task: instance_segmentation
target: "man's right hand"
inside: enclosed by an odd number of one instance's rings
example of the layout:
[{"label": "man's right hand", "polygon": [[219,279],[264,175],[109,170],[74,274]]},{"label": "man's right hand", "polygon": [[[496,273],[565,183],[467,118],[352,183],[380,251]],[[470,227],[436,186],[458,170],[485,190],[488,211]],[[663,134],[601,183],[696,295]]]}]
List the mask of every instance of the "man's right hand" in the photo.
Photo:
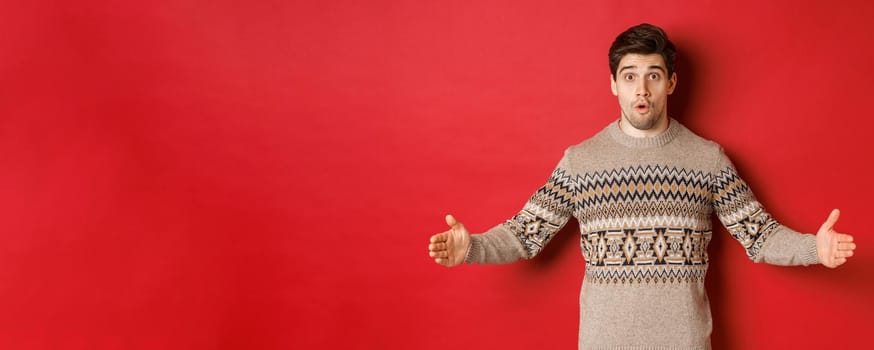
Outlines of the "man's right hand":
[{"label": "man's right hand", "polygon": [[449,267],[455,266],[463,263],[468,251],[470,247],[470,235],[467,229],[451,215],[446,215],[446,223],[451,228],[447,231],[433,235],[430,239],[429,250],[430,256],[435,259],[436,263]]}]

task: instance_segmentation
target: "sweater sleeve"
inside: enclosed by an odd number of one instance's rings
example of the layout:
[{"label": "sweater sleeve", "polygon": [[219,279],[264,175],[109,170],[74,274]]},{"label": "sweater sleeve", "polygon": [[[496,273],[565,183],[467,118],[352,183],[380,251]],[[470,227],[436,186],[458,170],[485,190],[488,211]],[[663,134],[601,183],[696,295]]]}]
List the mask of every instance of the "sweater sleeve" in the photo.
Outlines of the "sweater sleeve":
[{"label": "sweater sleeve", "polygon": [[567,151],[545,184],[536,191],[526,203],[520,212],[505,222],[480,235],[472,235],[470,248],[465,261],[469,263],[493,264],[508,263],[521,259],[530,259],[537,255],[558,231],[566,224],[573,212],[578,187],[576,178],[572,176]]},{"label": "sweater sleeve", "polygon": [[756,263],[764,262],[775,265],[806,265],[818,263],[815,236],[811,234],[801,234],[778,223],[759,203],[746,183],[741,179],[732,163],[720,148],[713,186],[713,207],[719,219],[729,232],[745,249],[749,258]]}]

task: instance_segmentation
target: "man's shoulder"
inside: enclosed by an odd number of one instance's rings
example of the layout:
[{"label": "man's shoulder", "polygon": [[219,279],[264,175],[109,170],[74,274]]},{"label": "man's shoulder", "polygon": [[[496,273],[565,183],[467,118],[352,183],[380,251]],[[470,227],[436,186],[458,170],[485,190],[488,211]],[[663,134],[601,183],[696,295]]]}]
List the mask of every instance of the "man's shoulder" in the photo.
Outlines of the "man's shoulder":
[{"label": "man's shoulder", "polygon": [[712,152],[721,152],[722,147],[716,142],[701,136],[689,129],[680,123],[677,124],[681,129],[676,141],[678,141],[683,146],[691,149],[692,150],[698,150],[709,153]]}]

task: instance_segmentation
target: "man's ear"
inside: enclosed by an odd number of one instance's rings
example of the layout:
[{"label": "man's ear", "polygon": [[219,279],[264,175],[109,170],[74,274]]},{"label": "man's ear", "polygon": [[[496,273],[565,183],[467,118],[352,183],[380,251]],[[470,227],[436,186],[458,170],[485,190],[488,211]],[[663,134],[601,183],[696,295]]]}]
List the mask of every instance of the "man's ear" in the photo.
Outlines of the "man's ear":
[{"label": "man's ear", "polygon": [[669,85],[667,93],[669,95],[671,95],[674,91],[677,85],[677,76],[676,72],[673,72],[669,80]]},{"label": "man's ear", "polygon": [[618,96],[618,92],[614,75],[612,73],[610,76],[611,89],[614,96]]}]

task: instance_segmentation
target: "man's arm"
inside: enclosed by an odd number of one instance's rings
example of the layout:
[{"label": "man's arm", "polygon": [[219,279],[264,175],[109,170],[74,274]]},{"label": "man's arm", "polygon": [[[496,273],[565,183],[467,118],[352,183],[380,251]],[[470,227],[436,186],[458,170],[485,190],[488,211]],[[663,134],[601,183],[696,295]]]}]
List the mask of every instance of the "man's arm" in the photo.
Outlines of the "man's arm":
[{"label": "man's arm", "polygon": [[529,256],[516,237],[499,226],[483,234],[471,235],[464,226],[451,215],[446,215],[446,222],[450,229],[434,235],[430,238],[429,255],[434,258],[436,263],[449,267],[455,266],[464,262],[471,263],[486,263],[493,264],[510,263]]},{"label": "man's arm", "polygon": [[744,246],[750,259],[756,262],[763,262],[776,265],[806,265],[819,263],[832,268],[844,263],[855,247],[851,236],[834,231],[834,225],[837,220],[839,211],[835,210],[821,227],[816,236],[809,234],[802,234],[780,224],[770,216],[756,199],[749,187],[739,176],[734,167],[724,153],[720,152],[720,159],[717,165],[713,190],[713,204],[716,214],[734,238]]},{"label": "man's arm", "polygon": [[463,262],[487,264],[499,264],[508,263],[521,259],[532,259],[567,222],[573,213],[576,199],[577,181],[571,173],[572,168],[566,151],[564,156],[545,184],[534,193],[519,213],[512,218],[482,234],[472,235],[452,215],[447,215],[446,220],[449,230],[431,236],[428,253],[439,264],[451,267]]}]

